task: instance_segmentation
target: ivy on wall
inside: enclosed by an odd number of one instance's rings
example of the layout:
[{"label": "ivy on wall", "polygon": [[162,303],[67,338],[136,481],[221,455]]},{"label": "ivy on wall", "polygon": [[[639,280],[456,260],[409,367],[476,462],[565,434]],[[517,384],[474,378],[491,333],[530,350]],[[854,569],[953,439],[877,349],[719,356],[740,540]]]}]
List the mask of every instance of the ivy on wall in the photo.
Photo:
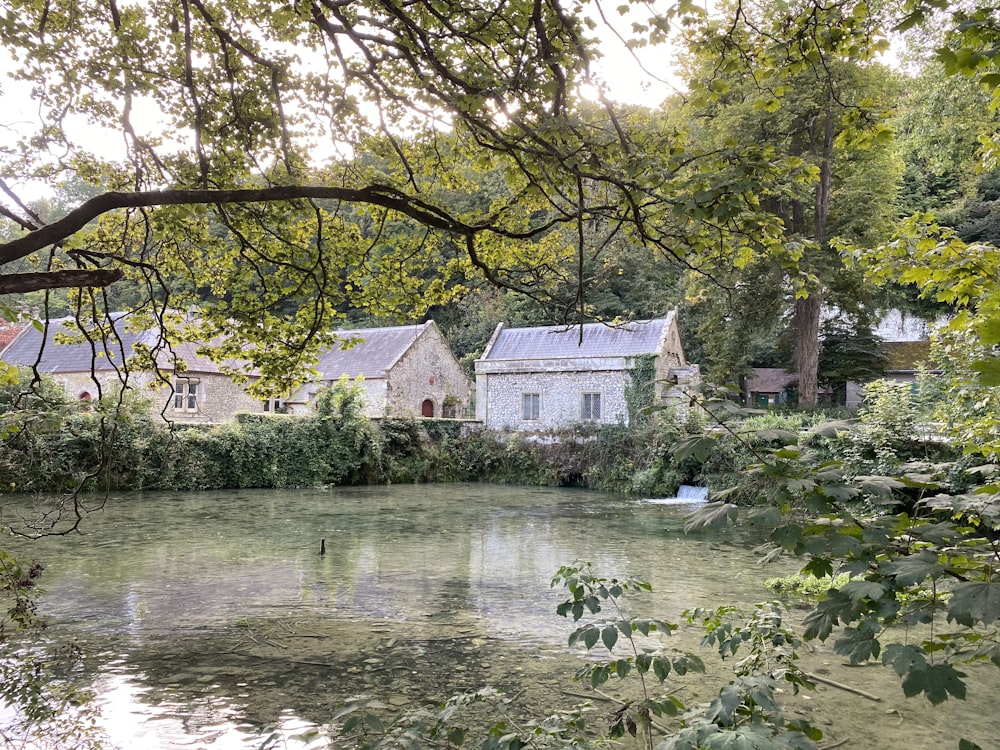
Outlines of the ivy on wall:
[{"label": "ivy on wall", "polygon": [[629,413],[630,424],[637,425],[648,420],[651,408],[654,404],[656,379],[656,365],[657,355],[645,353],[633,356],[630,360],[626,370],[629,380],[625,387],[624,394]]}]

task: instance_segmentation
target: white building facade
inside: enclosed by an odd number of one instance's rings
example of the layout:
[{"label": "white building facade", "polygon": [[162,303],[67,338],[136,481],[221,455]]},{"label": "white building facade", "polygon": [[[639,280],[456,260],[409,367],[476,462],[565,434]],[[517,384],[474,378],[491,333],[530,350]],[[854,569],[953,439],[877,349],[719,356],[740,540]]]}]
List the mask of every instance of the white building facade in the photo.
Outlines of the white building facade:
[{"label": "white building facade", "polygon": [[[689,379],[694,368],[687,367],[676,323],[676,313],[672,312],[666,318],[616,325],[595,324],[509,329],[499,324],[481,358],[476,361],[476,419],[489,428],[512,431],[539,431],[563,428],[580,423],[607,424],[628,423],[630,418],[629,387],[647,387],[660,402],[676,393],[678,374]],[[640,371],[649,382],[634,384],[633,379]]]}]

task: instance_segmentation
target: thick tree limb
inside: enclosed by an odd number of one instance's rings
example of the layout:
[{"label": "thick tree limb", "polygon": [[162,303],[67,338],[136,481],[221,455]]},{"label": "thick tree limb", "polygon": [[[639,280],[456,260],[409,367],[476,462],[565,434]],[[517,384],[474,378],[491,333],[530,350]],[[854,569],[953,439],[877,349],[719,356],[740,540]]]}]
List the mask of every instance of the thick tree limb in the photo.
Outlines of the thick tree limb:
[{"label": "thick tree limb", "polygon": [[56,271],[21,274],[0,275],[0,294],[22,293],[48,289],[94,287],[105,287],[119,280],[124,275],[121,269],[68,269]]},{"label": "thick tree limb", "polygon": [[20,238],[0,244],[0,265],[22,258],[38,250],[63,242],[98,217],[116,209],[174,205],[199,205],[285,201],[309,198],[371,204],[394,210],[430,227],[465,235],[472,235],[486,227],[476,227],[463,223],[442,210],[391,187],[376,185],[361,188],[294,185],[252,189],[228,190],[171,190],[124,193],[108,192],[87,201],[61,219],[38,229]]}]

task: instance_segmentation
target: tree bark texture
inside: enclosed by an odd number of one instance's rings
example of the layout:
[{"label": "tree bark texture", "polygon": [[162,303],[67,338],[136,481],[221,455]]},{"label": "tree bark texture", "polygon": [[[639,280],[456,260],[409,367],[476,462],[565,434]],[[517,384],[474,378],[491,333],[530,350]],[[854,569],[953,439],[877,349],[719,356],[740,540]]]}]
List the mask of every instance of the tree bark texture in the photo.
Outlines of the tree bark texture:
[{"label": "tree bark texture", "polygon": [[819,335],[821,303],[820,295],[817,289],[809,297],[796,300],[794,312],[796,368],[799,376],[799,404],[804,405],[816,405],[818,400]]}]

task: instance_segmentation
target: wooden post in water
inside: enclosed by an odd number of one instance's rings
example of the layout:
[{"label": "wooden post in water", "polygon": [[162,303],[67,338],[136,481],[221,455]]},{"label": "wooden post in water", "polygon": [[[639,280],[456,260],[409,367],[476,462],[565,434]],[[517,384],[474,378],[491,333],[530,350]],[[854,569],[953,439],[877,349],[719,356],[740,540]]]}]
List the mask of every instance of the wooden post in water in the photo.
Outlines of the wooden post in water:
[{"label": "wooden post in water", "polygon": [[321,556],[325,555],[325,539],[321,539],[321,543],[319,555]]}]

